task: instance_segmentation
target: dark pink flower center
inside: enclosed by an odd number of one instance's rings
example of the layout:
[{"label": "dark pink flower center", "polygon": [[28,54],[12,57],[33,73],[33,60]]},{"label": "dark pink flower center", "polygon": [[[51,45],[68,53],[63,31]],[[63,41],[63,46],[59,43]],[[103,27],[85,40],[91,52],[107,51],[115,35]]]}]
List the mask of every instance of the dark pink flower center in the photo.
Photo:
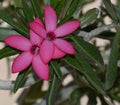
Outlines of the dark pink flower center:
[{"label": "dark pink flower center", "polygon": [[31,52],[34,56],[35,55],[39,54],[40,48],[38,45],[33,45],[31,48]]},{"label": "dark pink flower center", "polygon": [[55,32],[48,32],[47,35],[47,40],[51,41],[52,40],[56,39],[56,37],[54,33]]}]

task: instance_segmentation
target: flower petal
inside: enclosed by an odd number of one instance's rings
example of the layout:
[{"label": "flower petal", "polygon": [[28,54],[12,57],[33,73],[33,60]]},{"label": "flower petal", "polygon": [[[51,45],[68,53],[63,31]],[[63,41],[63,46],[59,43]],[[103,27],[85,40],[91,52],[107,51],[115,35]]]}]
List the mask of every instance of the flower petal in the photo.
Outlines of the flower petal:
[{"label": "flower petal", "polygon": [[30,22],[29,25],[30,29],[43,38],[46,38],[46,32],[43,27],[40,27],[42,26],[38,23],[34,22]]},{"label": "flower petal", "polygon": [[5,43],[14,48],[19,49],[17,50],[28,51],[30,49],[31,45],[30,41],[26,38],[22,36],[18,35],[12,35],[7,37],[6,37],[4,41],[5,41]]},{"label": "flower petal", "polygon": [[44,25],[40,18],[36,17],[38,18],[35,18],[34,22],[39,23],[41,26],[42,27],[44,28]]},{"label": "flower petal", "polygon": [[44,64],[41,59],[39,55],[33,57],[32,65],[35,72],[38,76],[40,78],[44,80],[48,80],[49,78],[49,71],[48,64]]},{"label": "flower petal", "polygon": [[47,40],[46,40],[42,42],[40,52],[41,57],[44,63],[48,63],[51,59],[54,53],[54,46],[52,42]]},{"label": "flower petal", "polygon": [[56,29],[57,22],[57,18],[56,13],[53,9],[53,8],[48,5],[46,5],[44,12],[45,24],[47,32],[48,32],[52,31]]},{"label": "flower petal", "polygon": [[56,59],[64,57],[66,54],[66,53],[62,51],[55,46],[55,50],[52,58]]},{"label": "flower petal", "polygon": [[56,37],[60,37],[65,36],[73,32],[80,26],[80,22],[78,21],[71,21],[67,22],[57,28],[54,32],[56,35]]},{"label": "flower petal", "polygon": [[32,61],[32,56],[30,52],[23,52],[23,53],[16,57],[12,65],[12,73],[15,73],[20,72],[24,70],[29,66]]},{"label": "flower petal", "polygon": [[72,45],[68,42],[64,40],[60,39],[56,38],[58,39],[56,39],[52,42],[61,50],[66,53],[71,54],[75,54],[75,51]]},{"label": "flower petal", "polygon": [[42,38],[36,34],[36,33],[31,30],[30,31],[30,39],[32,43],[32,44],[36,45],[40,45],[41,41],[42,43],[43,38]]}]

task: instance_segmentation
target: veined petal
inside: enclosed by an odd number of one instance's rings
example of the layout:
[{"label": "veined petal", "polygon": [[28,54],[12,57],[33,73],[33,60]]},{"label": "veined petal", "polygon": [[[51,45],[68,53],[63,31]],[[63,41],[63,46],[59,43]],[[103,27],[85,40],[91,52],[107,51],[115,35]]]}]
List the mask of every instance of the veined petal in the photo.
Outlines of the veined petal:
[{"label": "veined petal", "polygon": [[30,41],[26,38],[22,36],[18,35],[12,35],[7,37],[6,37],[4,41],[5,41],[6,44],[10,46],[19,50],[26,51],[28,51],[30,49],[31,45]]},{"label": "veined petal", "polygon": [[44,28],[44,25],[40,18],[36,17],[38,18],[35,18],[34,22],[39,23],[41,26],[42,27]]},{"label": "veined petal", "polygon": [[48,32],[52,31],[56,29],[57,22],[57,18],[56,13],[53,9],[53,8],[48,5],[46,5],[44,12],[45,24],[47,32]]},{"label": "veined petal", "polygon": [[54,32],[56,35],[56,37],[60,37],[65,36],[73,32],[80,26],[80,22],[78,21],[71,21],[67,22],[57,28]]},{"label": "veined petal", "polygon": [[55,50],[52,58],[56,59],[64,57],[66,54],[66,53],[59,49],[55,46]]},{"label": "veined petal", "polygon": [[60,39],[59,40],[58,38],[53,41],[53,42],[56,46],[57,47],[64,52],[70,54],[75,54],[75,51],[72,45],[68,42],[64,40]]},{"label": "veined petal", "polygon": [[46,38],[46,32],[44,28],[43,27],[42,28],[40,24],[35,22],[31,22],[30,24],[29,22],[29,26],[31,30],[43,38]]},{"label": "veined petal", "polygon": [[39,55],[33,57],[32,65],[35,72],[38,76],[40,78],[44,80],[48,80],[49,78],[49,69],[48,64],[44,64],[41,59]]},{"label": "veined petal", "polygon": [[15,73],[20,72],[24,70],[31,64],[32,60],[32,54],[29,52],[23,52],[23,53],[16,57],[12,65],[12,73]]},{"label": "veined petal", "polygon": [[52,42],[47,40],[44,40],[41,45],[40,54],[41,57],[44,63],[48,63],[51,59],[54,53],[54,46]]},{"label": "veined petal", "polygon": [[40,45],[41,41],[42,43],[43,38],[39,36],[34,32],[31,30],[30,31],[30,39],[32,43],[32,44],[36,45]]}]

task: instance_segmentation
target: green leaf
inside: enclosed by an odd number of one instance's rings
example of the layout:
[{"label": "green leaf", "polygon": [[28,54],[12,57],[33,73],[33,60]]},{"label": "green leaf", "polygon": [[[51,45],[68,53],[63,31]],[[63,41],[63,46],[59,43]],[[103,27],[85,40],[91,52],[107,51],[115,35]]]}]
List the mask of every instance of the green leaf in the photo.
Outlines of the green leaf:
[{"label": "green leaf", "polygon": [[62,12],[62,8],[63,10],[65,0],[61,0],[63,1],[59,0],[59,2],[55,9],[56,11],[56,13],[59,19],[60,18],[62,17],[60,16]]},{"label": "green leaf", "polygon": [[78,37],[75,36],[73,37],[72,38],[75,44],[79,47],[80,51],[78,49],[79,53],[81,50],[83,52],[94,61],[101,65],[105,64],[103,62],[103,61],[102,57],[98,49],[93,45],[89,43]]},{"label": "green leaf", "polygon": [[111,2],[110,0],[103,0],[103,2],[105,6],[107,11],[113,20],[114,22],[118,23],[119,21],[119,20],[116,13],[114,6]]},{"label": "green leaf", "polygon": [[120,32],[119,30],[114,38],[111,51],[109,61],[106,72],[106,79],[105,86],[106,90],[108,90],[113,86],[116,79],[117,73],[117,63],[119,55],[119,48],[120,36]]},{"label": "green leaf", "polygon": [[17,7],[16,10],[19,17],[25,25],[26,26],[28,26],[28,24],[26,20],[26,17],[24,15],[23,8],[21,8]]},{"label": "green leaf", "polygon": [[99,13],[99,10],[97,8],[93,8],[95,9],[92,9],[88,11],[80,18],[81,24],[81,28],[85,28],[86,27],[97,20],[97,17]]},{"label": "green leaf", "polygon": [[[102,94],[105,95],[105,93],[104,89],[103,84],[96,75],[94,71],[93,71],[91,67],[83,57],[81,54],[77,53],[75,56],[76,58],[79,62],[82,67],[83,73],[90,83]],[[80,71],[81,73],[81,70]]]},{"label": "green leaf", "polygon": [[67,15],[72,16],[76,10],[79,3],[79,0],[73,0],[71,4],[67,13]]},{"label": "green leaf", "polygon": [[79,0],[69,0],[69,3],[68,0],[66,5],[65,3],[65,7],[63,11],[63,15],[62,18],[63,18],[60,23],[60,24],[65,22],[71,18],[72,16],[73,18],[73,15],[76,10],[79,3]]},{"label": "green leaf", "polygon": [[25,20],[24,11],[23,13],[23,8],[17,7],[16,10],[20,17],[24,18]]},{"label": "green leaf", "polygon": [[28,29],[25,27],[24,27],[16,22],[14,21],[13,20],[13,19],[4,14],[1,10],[0,12],[0,19],[4,20],[6,22],[10,25],[19,33],[21,33],[21,35],[28,37],[29,33],[28,34]]},{"label": "green leaf", "polygon": [[57,0],[50,0],[50,4],[55,10],[55,8],[58,4],[58,3],[60,0],[55,1]]},{"label": "green leaf", "polygon": [[6,28],[0,28],[0,42],[3,42],[4,41],[4,37],[5,39],[6,37],[14,34],[14,35],[18,35],[18,33],[12,29]]},{"label": "green leaf", "polygon": [[16,93],[19,88],[24,84],[26,78],[25,78],[30,71],[31,69],[31,67],[30,67],[25,70],[19,73],[16,79],[15,84],[13,90],[14,93]]},{"label": "green leaf", "polygon": [[60,80],[64,79],[63,78],[62,71],[61,73],[60,67],[57,62],[58,61],[52,61],[50,62],[53,68],[53,69]]},{"label": "green leaf", "polygon": [[36,17],[39,17],[41,20],[43,18],[40,6],[38,0],[30,0],[32,5],[33,9],[34,12]]},{"label": "green leaf", "polygon": [[24,15],[26,18],[28,22],[30,22],[34,20],[33,17],[34,17],[32,11],[28,5],[24,0],[22,0],[23,8]]},{"label": "green leaf", "polygon": [[65,56],[67,57],[63,58],[64,61],[74,68],[78,70],[81,70],[80,72],[84,72],[82,71],[81,67],[82,68],[81,66],[74,57],[69,56]]},{"label": "green leaf", "polygon": [[80,11],[84,3],[84,0],[79,0],[79,2],[75,11],[73,16],[74,18],[79,17]]},{"label": "green leaf", "polygon": [[53,71],[52,69],[51,72],[51,80],[48,82],[50,82],[49,86],[47,99],[46,102],[47,105],[54,105],[55,94],[58,84],[57,85],[58,81],[57,78],[54,72]]},{"label": "green leaf", "polygon": [[68,0],[70,1],[66,0],[68,1],[65,0],[65,4],[63,5],[65,5],[63,9],[62,18],[62,19],[65,18],[65,14],[66,15],[69,8],[73,0]]},{"label": "green leaf", "polygon": [[0,49],[0,59],[14,55],[18,54],[20,52],[12,48],[7,46],[8,47],[4,47],[3,49]]},{"label": "green leaf", "polygon": [[113,6],[116,12],[116,14],[120,22],[120,8],[118,6],[114,5]]}]

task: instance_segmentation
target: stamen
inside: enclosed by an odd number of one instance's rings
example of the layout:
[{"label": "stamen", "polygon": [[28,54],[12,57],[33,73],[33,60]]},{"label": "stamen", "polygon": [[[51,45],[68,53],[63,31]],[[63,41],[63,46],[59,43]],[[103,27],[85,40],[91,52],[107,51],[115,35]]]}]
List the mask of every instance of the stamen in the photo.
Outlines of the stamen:
[{"label": "stamen", "polygon": [[31,52],[34,56],[35,55],[39,54],[40,48],[38,45],[33,45],[31,48]]},{"label": "stamen", "polygon": [[47,35],[47,40],[51,41],[52,40],[56,39],[56,37],[54,33],[55,32],[48,32]]}]

